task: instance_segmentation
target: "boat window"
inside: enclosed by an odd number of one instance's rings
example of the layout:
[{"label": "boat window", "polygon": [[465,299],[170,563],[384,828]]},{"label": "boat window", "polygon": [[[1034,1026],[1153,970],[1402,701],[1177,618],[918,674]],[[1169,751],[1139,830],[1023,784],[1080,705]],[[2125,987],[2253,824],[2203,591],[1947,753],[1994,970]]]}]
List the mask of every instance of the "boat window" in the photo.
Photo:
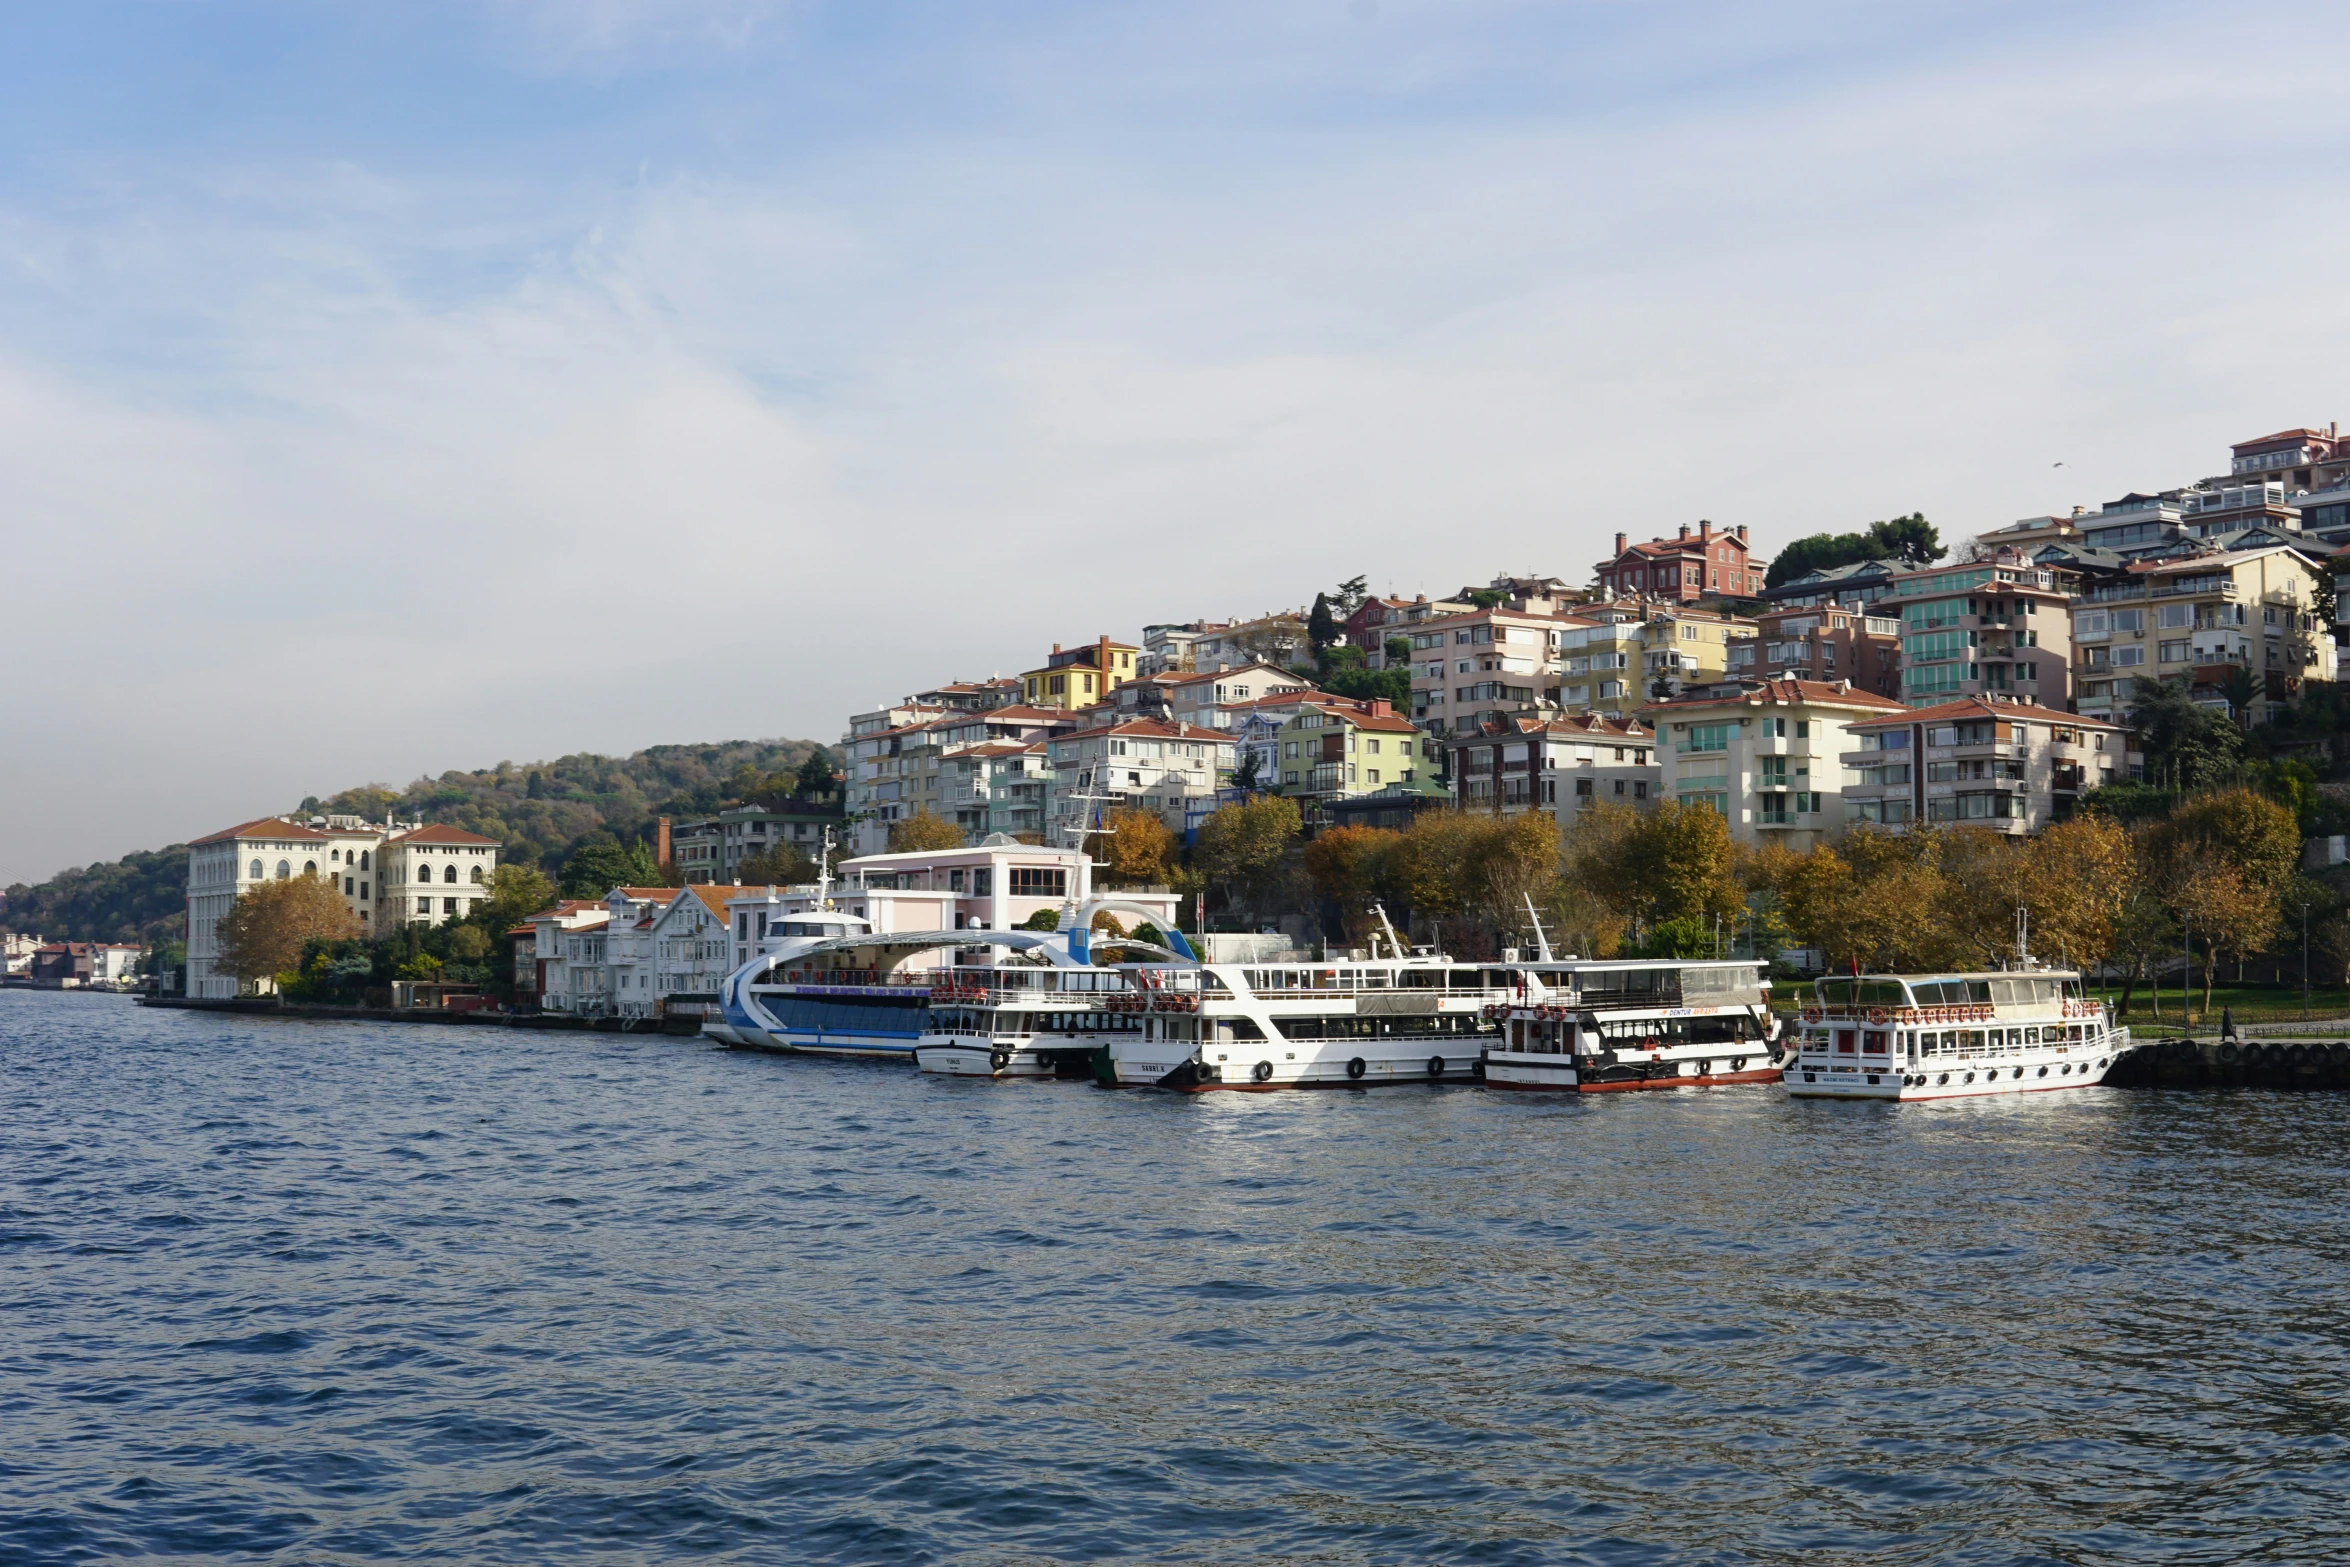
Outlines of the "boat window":
[{"label": "boat window", "polygon": [[1909,1004],[1907,993],[1902,983],[1895,980],[1873,980],[1865,979],[1858,982],[1858,1001],[1863,1005],[1901,1006]]},{"label": "boat window", "polygon": [[1849,1054],[1855,1052],[1857,1036],[1856,1030],[1840,1029],[1835,1031],[1836,1049],[1838,1053]]},{"label": "boat window", "polygon": [[1873,1031],[1865,1031],[1863,1038],[1862,1054],[1886,1054],[1889,1037],[1885,1032]]},{"label": "boat window", "polygon": [[1823,1006],[1844,1006],[1851,1005],[1856,981],[1849,978],[1823,979],[1816,982],[1815,990],[1817,999]]}]

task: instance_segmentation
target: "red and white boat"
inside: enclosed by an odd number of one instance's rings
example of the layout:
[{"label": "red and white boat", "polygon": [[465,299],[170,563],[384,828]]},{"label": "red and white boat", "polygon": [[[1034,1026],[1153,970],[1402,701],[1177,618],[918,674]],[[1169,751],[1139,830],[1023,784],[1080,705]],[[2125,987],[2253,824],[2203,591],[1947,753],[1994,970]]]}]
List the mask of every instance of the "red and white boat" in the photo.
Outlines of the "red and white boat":
[{"label": "red and white boat", "polygon": [[1492,1088],[1594,1093],[1774,1082],[1790,1060],[1769,1005],[1769,982],[1761,962],[1672,960],[1616,961],[1567,959],[1515,965],[1517,995],[1487,1010],[1502,1032],[1484,1055],[1484,1081]]},{"label": "red and white boat", "polygon": [[2102,1082],[2117,1059],[2132,1047],[2128,1029],[2114,1026],[2103,1002],[2083,996],[2080,975],[2075,971],[2029,967],[2014,970],[1938,974],[1837,976],[1816,980],[1798,1032],[1799,1056],[1784,1075],[1789,1094],[1804,1097],[1906,1101],[2089,1088]]}]

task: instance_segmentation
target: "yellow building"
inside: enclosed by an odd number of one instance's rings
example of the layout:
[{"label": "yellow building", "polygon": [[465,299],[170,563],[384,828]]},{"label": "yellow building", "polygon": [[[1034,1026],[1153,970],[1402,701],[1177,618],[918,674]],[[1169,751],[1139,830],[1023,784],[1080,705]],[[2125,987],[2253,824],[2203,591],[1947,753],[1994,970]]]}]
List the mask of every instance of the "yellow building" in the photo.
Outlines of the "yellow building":
[{"label": "yellow building", "polygon": [[1577,608],[1575,616],[1591,625],[1563,632],[1558,650],[1558,706],[1568,714],[1591,712],[1628,718],[1653,702],[1676,699],[1687,688],[1718,683],[1731,677],[1731,649],[1757,636],[1753,620],[1674,605],[1620,602]]},{"label": "yellow building", "polygon": [[1385,700],[1320,697],[1309,699],[1275,732],[1275,772],[1261,780],[1279,793],[1297,799],[1308,826],[1322,824],[1324,803],[1411,782],[1422,765],[1422,737],[1415,724],[1395,714]]},{"label": "yellow building", "polygon": [[1046,665],[1019,675],[1023,702],[1026,706],[1069,710],[1090,707],[1104,701],[1115,689],[1136,677],[1141,648],[1103,638],[1091,644],[1065,649],[1056,643]]}]

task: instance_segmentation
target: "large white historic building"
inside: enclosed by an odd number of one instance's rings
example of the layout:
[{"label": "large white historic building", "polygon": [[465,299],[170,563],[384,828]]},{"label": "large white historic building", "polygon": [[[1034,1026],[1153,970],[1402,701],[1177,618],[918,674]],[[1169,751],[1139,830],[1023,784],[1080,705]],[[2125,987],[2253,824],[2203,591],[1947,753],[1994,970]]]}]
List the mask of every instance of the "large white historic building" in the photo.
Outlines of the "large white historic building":
[{"label": "large white historic building", "polygon": [[241,894],[259,883],[308,875],[324,878],[340,892],[364,936],[374,936],[398,924],[441,921],[468,913],[488,893],[487,878],[497,864],[497,842],[447,826],[368,822],[356,816],[331,815],[298,822],[282,818],[260,818],[191,842],[187,886],[187,995],[201,999],[230,999],[239,993],[239,981],[218,971],[217,924]]}]

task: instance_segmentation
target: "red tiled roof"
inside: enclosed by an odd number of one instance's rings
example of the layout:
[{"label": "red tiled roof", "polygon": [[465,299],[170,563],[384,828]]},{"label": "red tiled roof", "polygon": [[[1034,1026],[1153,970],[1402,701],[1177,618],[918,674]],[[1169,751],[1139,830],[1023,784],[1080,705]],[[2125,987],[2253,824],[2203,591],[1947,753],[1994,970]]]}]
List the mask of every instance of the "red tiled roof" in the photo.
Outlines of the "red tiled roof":
[{"label": "red tiled roof", "polygon": [[288,838],[327,841],[331,835],[281,818],[262,818],[192,840],[191,846],[248,838]]},{"label": "red tiled roof", "polygon": [[1910,709],[1880,718],[1856,721],[1848,726],[1855,729],[1879,727],[1890,724],[1941,721],[1947,719],[1990,717],[1994,718],[2039,720],[2071,727],[2092,727],[2121,731],[2125,726],[2048,707],[2012,702],[1977,696],[1919,709]]},{"label": "red tiled roof", "polygon": [[2304,427],[2285,430],[2232,444],[2231,452],[2242,453],[2249,449],[2273,444],[2300,443],[2313,439],[2320,440],[2334,439],[2327,431]]},{"label": "red tiled roof", "polygon": [[1877,708],[1891,712],[1906,712],[1899,703],[1842,682],[1827,682],[1796,679],[1773,679],[1756,682],[1752,688],[1716,697],[1682,698],[1647,704],[1640,710],[1644,712],[1705,707],[1791,703]]},{"label": "red tiled roof", "polygon": [[443,824],[431,824],[388,839],[387,844],[438,845],[476,845],[498,847],[500,841],[477,835]]}]

